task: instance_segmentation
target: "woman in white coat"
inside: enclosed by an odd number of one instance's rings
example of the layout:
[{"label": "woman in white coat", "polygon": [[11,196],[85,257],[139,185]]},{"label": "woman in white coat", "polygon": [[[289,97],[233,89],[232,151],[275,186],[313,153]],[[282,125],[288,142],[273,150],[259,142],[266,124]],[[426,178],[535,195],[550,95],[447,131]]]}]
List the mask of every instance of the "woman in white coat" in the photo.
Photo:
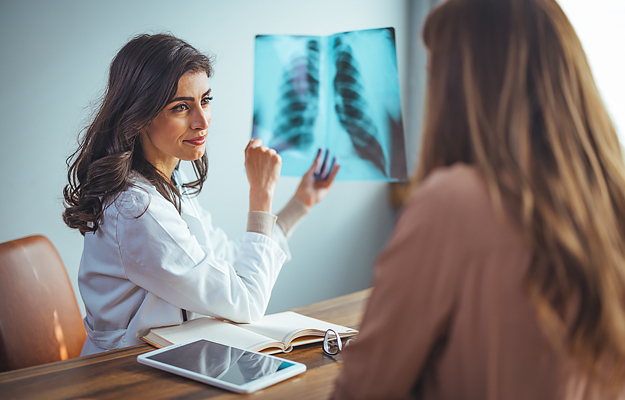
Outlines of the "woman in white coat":
[{"label": "woman in white coat", "polygon": [[[283,264],[290,257],[286,240],[302,216],[327,194],[338,171],[338,165],[328,171],[318,156],[300,184],[293,198],[277,216],[271,213],[274,190],[280,174],[281,158],[274,150],[262,145],[260,139],[251,139],[245,150],[245,166],[250,189],[247,231],[239,242],[229,241],[224,232],[212,226],[211,218],[190,196],[200,192],[208,170],[205,142],[211,119],[209,78],[212,72],[210,59],[185,42],[171,35],[138,35],[121,49],[111,64],[107,89],[98,112],[83,136],[78,149],[69,160],[68,185],[64,188],[65,208],[64,222],[84,235],[84,248],[79,273],[79,287],[86,309],[85,325],[88,335],[82,355],[134,345],[153,327],[177,324],[194,317],[195,313],[242,322],[251,322],[263,317],[274,284]],[[179,161],[192,161],[196,179],[189,183],[178,170]]]}]

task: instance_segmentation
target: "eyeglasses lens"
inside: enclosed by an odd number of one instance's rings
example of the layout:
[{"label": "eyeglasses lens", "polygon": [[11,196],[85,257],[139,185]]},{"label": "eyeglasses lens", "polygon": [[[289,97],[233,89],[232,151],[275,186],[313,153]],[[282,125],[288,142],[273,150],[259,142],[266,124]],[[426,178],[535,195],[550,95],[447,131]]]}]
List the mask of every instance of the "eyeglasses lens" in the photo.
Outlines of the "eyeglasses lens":
[{"label": "eyeglasses lens", "polygon": [[330,355],[334,355],[338,354],[341,350],[341,344],[340,339],[337,334],[337,333],[332,330],[328,330],[325,335],[323,346],[324,347],[324,351]]}]

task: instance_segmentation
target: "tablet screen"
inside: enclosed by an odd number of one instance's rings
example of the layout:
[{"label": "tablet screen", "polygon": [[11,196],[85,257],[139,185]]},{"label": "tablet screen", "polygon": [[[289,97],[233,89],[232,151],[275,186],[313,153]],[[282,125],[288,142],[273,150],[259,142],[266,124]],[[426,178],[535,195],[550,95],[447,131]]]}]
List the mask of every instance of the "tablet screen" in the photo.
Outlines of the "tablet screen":
[{"label": "tablet screen", "polygon": [[236,385],[241,385],[285,369],[295,367],[293,363],[281,359],[204,340],[200,340],[146,357],[148,359],[167,364]]}]

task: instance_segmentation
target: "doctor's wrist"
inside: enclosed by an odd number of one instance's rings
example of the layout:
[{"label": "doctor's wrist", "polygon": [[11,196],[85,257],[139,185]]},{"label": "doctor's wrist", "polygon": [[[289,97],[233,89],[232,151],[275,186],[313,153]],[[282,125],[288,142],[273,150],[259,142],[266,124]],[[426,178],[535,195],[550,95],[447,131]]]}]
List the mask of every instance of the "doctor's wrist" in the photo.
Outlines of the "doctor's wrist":
[{"label": "doctor's wrist", "polygon": [[249,212],[256,211],[271,213],[272,209],[273,195],[273,190],[250,190],[249,207]]}]

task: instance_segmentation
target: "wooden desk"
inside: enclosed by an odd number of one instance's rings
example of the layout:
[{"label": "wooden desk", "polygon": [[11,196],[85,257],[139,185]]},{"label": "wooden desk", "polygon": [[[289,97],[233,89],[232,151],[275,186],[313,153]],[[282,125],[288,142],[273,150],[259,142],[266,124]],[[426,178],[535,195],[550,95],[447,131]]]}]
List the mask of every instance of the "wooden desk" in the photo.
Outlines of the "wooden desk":
[{"label": "wooden desk", "polygon": [[[149,399],[153,400],[164,399],[239,399],[243,397],[253,396],[254,400],[271,399],[326,399],[331,392],[340,364],[322,353],[320,342],[295,348],[291,353],[278,356],[303,363],[308,366],[306,372],[279,384],[249,395],[236,394],[139,364],[136,360],[137,355],[154,349],[150,345],[143,344],[127,348],[0,374],[0,399]],[[365,301],[369,295],[369,289],[295,309],[299,313],[349,327],[357,328],[361,318]]]}]

